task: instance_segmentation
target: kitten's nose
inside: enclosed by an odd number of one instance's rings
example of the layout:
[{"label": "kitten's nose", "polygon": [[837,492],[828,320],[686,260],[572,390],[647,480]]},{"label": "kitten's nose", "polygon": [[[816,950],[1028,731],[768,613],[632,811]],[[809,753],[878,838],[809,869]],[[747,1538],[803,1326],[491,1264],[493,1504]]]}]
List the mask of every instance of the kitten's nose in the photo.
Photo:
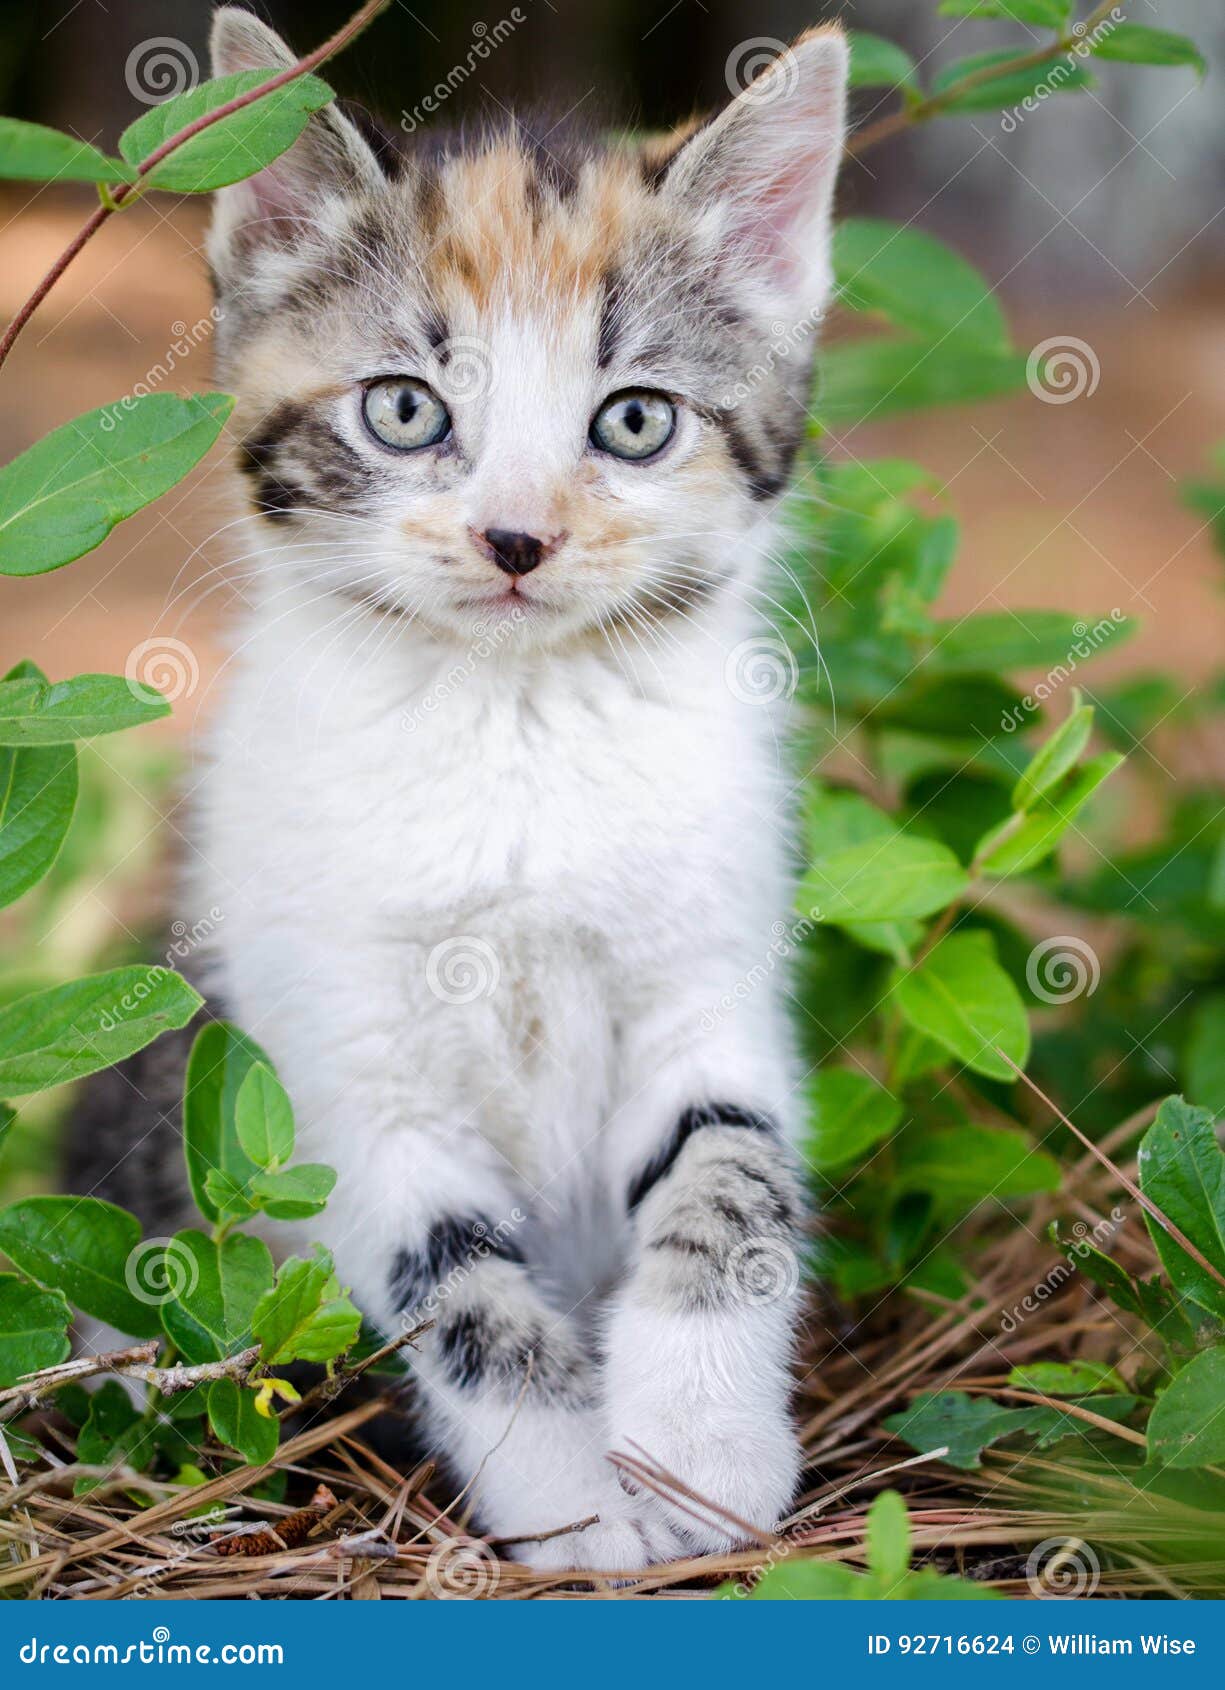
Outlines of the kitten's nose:
[{"label": "kitten's nose", "polygon": [[538,566],[547,548],[545,541],[531,534],[501,529],[487,529],[483,537],[498,567],[512,576],[519,577],[527,574]]}]

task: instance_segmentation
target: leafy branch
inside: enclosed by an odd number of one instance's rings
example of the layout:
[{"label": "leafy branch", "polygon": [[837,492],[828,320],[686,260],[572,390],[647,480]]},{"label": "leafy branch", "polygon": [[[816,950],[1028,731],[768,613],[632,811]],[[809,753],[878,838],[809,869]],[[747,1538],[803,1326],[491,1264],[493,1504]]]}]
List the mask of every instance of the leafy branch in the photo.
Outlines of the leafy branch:
[{"label": "leafy branch", "polygon": [[165,160],[207,129],[315,70],[350,43],[390,4],[390,0],[367,0],[360,10],[324,43],[283,70],[193,119],[154,149],[135,167],[135,179],[100,188],[102,201],[23,303],[0,339],[0,367],[4,363],[23,328],[83,248],[112,215],[128,206],[145,191],[147,178]]},{"label": "leafy branch", "polygon": [[846,149],[847,156],[855,157],[915,125],[951,110],[968,94],[992,82],[1038,68],[1081,46],[1118,5],[1119,0],[1101,0],[1084,21],[1063,30],[1047,45],[972,71],[935,93],[909,100],[898,110],[864,127],[849,139]]}]

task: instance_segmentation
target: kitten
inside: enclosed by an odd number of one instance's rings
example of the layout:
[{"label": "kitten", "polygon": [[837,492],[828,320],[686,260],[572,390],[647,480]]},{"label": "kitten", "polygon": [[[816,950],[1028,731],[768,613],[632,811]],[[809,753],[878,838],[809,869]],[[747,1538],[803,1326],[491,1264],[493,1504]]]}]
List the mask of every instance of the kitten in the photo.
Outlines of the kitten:
[{"label": "kitten", "polygon": [[[436,1440],[475,1493],[480,1523],[536,1566],[620,1569],[730,1545],[786,1513],[800,1466],[788,1401],[802,1199],[788,1144],[796,1122],[795,1072],[778,981],[761,967],[789,907],[789,819],[772,710],[747,699],[736,666],[753,653],[779,504],[806,421],[812,333],[830,286],[829,222],[843,127],[846,45],[832,27],[807,34],[713,120],[650,146],[587,144],[521,126],[391,148],[331,106],[274,166],[220,193],[208,248],[220,299],[220,381],[239,397],[233,424],[248,516],[240,530],[246,601],[201,779],[185,909],[220,909],[207,964],[209,999],[267,1048],[294,1100],[301,1156],[334,1165],[340,1180],[323,1218],[269,1232],[280,1249],[322,1238],[361,1308],[387,1333],[424,1314],[436,1322],[412,1361]],[[286,45],[247,12],[225,7],[214,20],[215,73],[290,63]],[[639,1448],[723,1512],[685,1506],[621,1484],[607,1452]],[[599,1523],[540,1543],[531,1538],[592,1514]]]}]

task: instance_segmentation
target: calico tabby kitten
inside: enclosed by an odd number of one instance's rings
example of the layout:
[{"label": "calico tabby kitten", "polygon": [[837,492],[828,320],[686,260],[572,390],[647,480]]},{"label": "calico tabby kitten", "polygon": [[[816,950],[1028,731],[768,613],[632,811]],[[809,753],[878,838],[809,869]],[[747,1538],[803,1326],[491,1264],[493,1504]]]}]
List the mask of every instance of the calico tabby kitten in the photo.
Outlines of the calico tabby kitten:
[{"label": "calico tabby kitten", "polygon": [[[788,1509],[800,1463],[787,1403],[801,1198],[789,1150],[796,1076],[776,977],[753,986],[790,901],[786,788],[771,710],[746,699],[735,668],[752,647],[780,498],[805,426],[813,325],[828,295],[830,203],[842,144],[846,46],[830,28],[808,33],[713,120],[647,147],[577,143],[521,126],[389,145],[332,106],[261,175],[220,192],[208,249],[220,298],[220,380],[237,395],[235,468],[243,489],[244,613],[200,780],[185,910],[220,909],[204,976],[211,1001],[265,1046],[294,1099],[302,1157],[334,1165],[340,1182],[321,1220],[270,1229],[278,1249],[322,1237],[365,1313],[389,1333],[423,1313],[436,1322],[412,1362],[437,1443],[476,1494],[480,1522],[537,1566],[625,1568],[738,1541],[737,1519],[767,1529]],[[166,1202],[173,1130],[146,1139],[127,1106],[122,1167],[86,1130],[81,1174],[137,1208]],[[224,7],[214,21],[215,73],[290,63],[286,45],[246,11]],[[607,1452],[637,1447],[725,1512],[693,1511],[620,1484]],[[592,1514],[598,1524],[538,1543],[532,1536]]]}]

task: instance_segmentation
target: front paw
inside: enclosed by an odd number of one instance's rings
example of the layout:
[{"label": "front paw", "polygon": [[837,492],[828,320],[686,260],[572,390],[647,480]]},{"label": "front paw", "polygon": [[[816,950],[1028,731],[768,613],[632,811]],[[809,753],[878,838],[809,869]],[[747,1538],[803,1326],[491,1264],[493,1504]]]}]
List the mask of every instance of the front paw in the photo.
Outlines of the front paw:
[{"label": "front paw", "polygon": [[781,1410],[759,1416],[752,1427],[740,1427],[730,1433],[712,1416],[692,1414],[680,1419],[665,1404],[646,1404],[620,1421],[614,1451],[637,1467],[656,1468],[682,1482],[683,1490],[670,1486],[660,1474],[658,1480],[666,1496],[644,1485],[633,1470],[619,1465],[623,1484],[683,1542],[699,1553],[717,1553],[754,1541],[755,1534],[771,1534],[789,1510],[796,1491],[802,1464],[798,1440],[787,1416]]},{"label": "front paw", "polygon": [[615,1498],[602,1508],[599,1519],[581,1529],[536,1542],[510,1546],[509,1555],[538,1571],[553,1572],[582,1571],[621,1574],[645,1571],[648,1567],[680,1558],[686,1553],[685,1545],[662,1516],[635,1499],[614,1492]]}]

